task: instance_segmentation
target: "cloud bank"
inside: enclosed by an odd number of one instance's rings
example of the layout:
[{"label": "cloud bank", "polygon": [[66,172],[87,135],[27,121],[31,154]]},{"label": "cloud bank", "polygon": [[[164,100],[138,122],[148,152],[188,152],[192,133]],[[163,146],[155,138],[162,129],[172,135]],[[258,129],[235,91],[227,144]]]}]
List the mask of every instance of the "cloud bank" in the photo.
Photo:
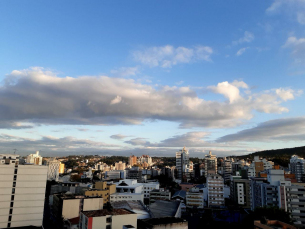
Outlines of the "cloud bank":
[{"label": "cloud bank", "polygon": [[150,85],[138,83],[131,79],[121,78],[112,78],[105,76],[84,76],[76,78],[68,77],[59,77],[51,72],[38,67],[19,71],[15,70],[10,74],[6,76],[0,88],[0,128],[29,128],[33,125],[46,124],[55,125],[59,124],[78,125],[108,125],[125,124],[132,125],[139,124],[145,120],[161,120],[172,121],[180,123],[180,127],[226,127],[238,125],[243,121],[251,119],[254,111],[266,113],[281,113],[289,110],[280,104],[295,97],[298,93],[291,89],[273,89],[256,93],[249,91],[247,83],[241,81],[227,82],[222,82],[214,86],[200,87],[200,90],[207,90],[211,93],[222,95],[224,100],[206,100],[198,95],[192,87],[162,86],[154,87]]}]

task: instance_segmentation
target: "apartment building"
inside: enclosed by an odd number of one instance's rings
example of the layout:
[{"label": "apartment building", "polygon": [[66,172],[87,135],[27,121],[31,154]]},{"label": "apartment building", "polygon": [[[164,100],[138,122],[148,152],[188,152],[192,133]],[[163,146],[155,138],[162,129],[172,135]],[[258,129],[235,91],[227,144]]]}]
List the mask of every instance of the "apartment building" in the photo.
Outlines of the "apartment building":
[{"label": "apartment building", "polygon": [[263,172],[265,170],[272,169],[274,165],[274,162],[270,161],[268,161],[264,158],[265,159],[259,159],[259,156],[255,156],[254,159],[250,165],[248,169],[248,177],[258,177],[260,172]]},{"label": "apartment building", "polygon": [[216,174],[209,174],[207,178],[208,199],[208,206],[211,207],[219,207],[224,206],[225,202],[224,201],[224,180],[220,175]]},{"label": "apartment building", "polygon": [[150,198],[150,194],[152,190],[158,190],[160,185],[158,181],[152,181],[154,182],[150,182],[140,183],[144,185],[143,186],[144,198]]},{"label": "apartment building", "polygon": [[203,189],[201,189],[197,187],[193,187],[189,189],[188,189],[186,193],[186,206],[192,208],[196,207],[199,208],[204,208],[204,196]]},{"label": "apartment building", "polygon": [[305,161],[304,159],[297,156],[298,155],[293,155],[290,160],[289,169],[292,174],[295,174],[295,178],[297,179],[297,182],[305,182]]},{"label": "apartment building", "polygon": [[43,158],[39,155],[39,151],[38,152],[37,150],[35,154],[31,154],[27,156],[26,163],[30,164],[41,165],[42,165],[42,160]]},{"label": "apartment building", "polygon": [[148,166],[152,165],[152,158],[148,155],[143,155],[139,157],[137,161],[139,164],[144,164],[145,162]]},{"label": "apartment building", "polygon": [[107,182],[103,182],[105,181],[101,182],[97,182],[95,183],[95,187],[92,189],[87,190],[84,195],[88,197],[98,196],[103,198],[104,205],[105,204],[110,201],[110,195],[115,193],[116,191],[116,185],[114,184],[107,184]]},{"label": "apartment building", "polygon": [[19,165],[19,155],[15,155],[1,154],[0,157],[0,228],[23,227],[32,225],[35,226],[42,226],[44,204],[47,175],[47,166],[31,165]]},{"label": "apartment building", "polygon": [[277,170],[271,169],[267,171],[267,178],[251,178],[251,208],[253,211],[256,207],[271,206],[277,206],[282,209],[291,213],[291,217],[295,220],[295,224],[303,225],[305,222],[305,187],[302,185],[292,184],[291,181],[286,181],[284,175],[284,170]]},{"label": "apartment building", "polygon": [[129,165],[132,166],[136,164],[137,164],[137,157],[133,155],[129,157]]},{"label": "apartment building", "polygon": [[59,174],[61,162],[57,160],[54,158],[50,159],[47,163],[48,169],[48,174],[47,179],[49,180],[53,180],[58,181],[59,177]]},{"label": "apartment building", "polygon": [[181,180],[185,178],[189,178],[190,174],[191,173],[193,172],[193,168],[190,166],[189,155],[188,149],[187,151],[185,147],[183,149],[177,152],[176,153],[176,163],[177,175],[177,179],[179,179]]},{"label": "apartment building", "polygon": [[119,229],[128,228],[137,228],[137,214],[129,210],[125,209],[102,209],[104,210],[89,211],[85,211],[81,212],[80,219],[79,228],[82,229]]},{"label": "apartment building", "polygon": [[217,159],[216,155],[212,155],[211,150],[208,155],[205,156],[204,161],[205,173],[205,177],[209,176],[207,175],[210,174],[216,174],[217,172]]},{"label": "apartment building", "polygon": [[126,164],[121,161],[117,162],[119,163],[115,163],[115,170],[125,170],[126,166]]},{"label": "apartment building", "polygon": [[150,201],[148,202],[153,203],[157,200],[170,200],[171,198],[171,192],[169,190],[165,190],[162,188],[158,189],[155,189],[151,191],[150,192]]},{"label": "apartment building", "polygon": [[251,206],[250,184],[250,181],[247,179],[242,179],[242,177],[240,176],[231,176],[230,189],[230,199],[238,206],[245,208],[250,208]]},{"label": "apartment building", "polygon": [[65,219],[70,219],[74,218],[79,217],[80,211],[98,210],[103,209],[103,198],[101,197],[87,197],[82,195],[66,194],[54,194],[53,197],[52,213],[54,218],[61,221],[62,217]]}]

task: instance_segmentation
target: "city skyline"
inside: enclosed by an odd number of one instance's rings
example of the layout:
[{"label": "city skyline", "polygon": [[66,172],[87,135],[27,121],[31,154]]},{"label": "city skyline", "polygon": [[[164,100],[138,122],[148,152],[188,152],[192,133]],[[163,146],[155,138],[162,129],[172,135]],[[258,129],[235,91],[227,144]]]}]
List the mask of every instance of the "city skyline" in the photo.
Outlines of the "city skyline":
[{"label": "city skyline", "polygon": [[4,1],[0,3],[1,53],[0,132],[1,153],[16,153],[24,156],[39,150],[42,156],[65,156],[71,154],[128,155],[175,156],[175,152],[185,146],[189,151],[190,157],[203,157],[210,151],[218,156],[241,155],[263,150],[303,146],[305,137],[304,91],[305,81],[305,2],[301,0],[237,1],[233,3],[217,0],[212,2],[157,1],[151,2],[133,1],[105,2],[93,1],[89,4],[79,1],[56,1],[39,3],[34,1]]}]

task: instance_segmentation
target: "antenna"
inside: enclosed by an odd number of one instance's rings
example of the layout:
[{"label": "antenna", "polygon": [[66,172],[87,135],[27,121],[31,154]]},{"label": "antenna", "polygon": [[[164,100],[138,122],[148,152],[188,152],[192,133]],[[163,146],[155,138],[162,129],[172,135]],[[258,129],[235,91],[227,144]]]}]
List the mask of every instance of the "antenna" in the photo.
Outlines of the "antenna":
[{"label": "antenna", "polygon": [[14,156],[15,154],[17,150],[18,149],[14,149]]}]

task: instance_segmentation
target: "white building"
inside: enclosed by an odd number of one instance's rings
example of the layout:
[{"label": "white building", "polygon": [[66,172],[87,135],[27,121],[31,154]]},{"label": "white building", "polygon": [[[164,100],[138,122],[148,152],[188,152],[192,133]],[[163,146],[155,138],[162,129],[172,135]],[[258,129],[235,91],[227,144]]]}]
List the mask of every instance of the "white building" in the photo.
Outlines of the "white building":
[{"label": "white building", "polygon": [[189,177],[189,175],[193,170],[194,169],[190,167],[189,154],[188,150],[185,149],[185,146],[183,149],[177,152],[176,153],[176,163],[177,175],[177,179],[178,179],[182,180],[184,176]]},{"label": "white building", "polygon": [[31,154],[27,156],[26,163],[30,164],[41,165],[42,165],[42,160],[43,158],[39,155],[39,151],[38,152],[37,150],[35,154]]},{"label": "white building", "polygon": [[224,181],[222,177],[220,175],[216,174],[209,174],[207,178],[208,197],[208,206],[211,207],[219,207],[224,206],[225,202],[224,201]]},{"label": "white building", "polygon": [[159,189],[160,184],[158,183],[160,182],[149,182],[145,183],[140,183],[143,184],[144,199],[145,198],[150,198],[150,192],[155,189]]},{"label": "white building", "polygon": [[298,182],[303,182],[305,177],[305,160],[303,158],[299,158],[297,155],[293,155],[290,160],[289,168],[291,173],[294,174]]},{"label": "white building", "polygon": [[144,155],[140,156],[137,160],[139,164],[142,164],[147,163],[148,165],[149,166],[153,164],[152,162],[152,158],[148,155]]},{"label": "white building", "polygon": [[0,228],[21,227],[29,226],[31,225],[41,227],[42,225],[46,184],[47,176],[47,166],[29,165],[19,165],[19,155],[0,155],[0,202],[1,200],[0,209]]},{"label": "white building", "polygon": [[115,170],[125,170],[126,166],[126,164],[121,161],[117,162],[119,163],[115,163]]},{"label": "white building", "polygon": [[48,170],[48,174],[47,179],[49,180],[53,180],[58,181],[59,177],[59,173],[61,162],[57,160],[54,158],[52,159],[47,162]]}]

